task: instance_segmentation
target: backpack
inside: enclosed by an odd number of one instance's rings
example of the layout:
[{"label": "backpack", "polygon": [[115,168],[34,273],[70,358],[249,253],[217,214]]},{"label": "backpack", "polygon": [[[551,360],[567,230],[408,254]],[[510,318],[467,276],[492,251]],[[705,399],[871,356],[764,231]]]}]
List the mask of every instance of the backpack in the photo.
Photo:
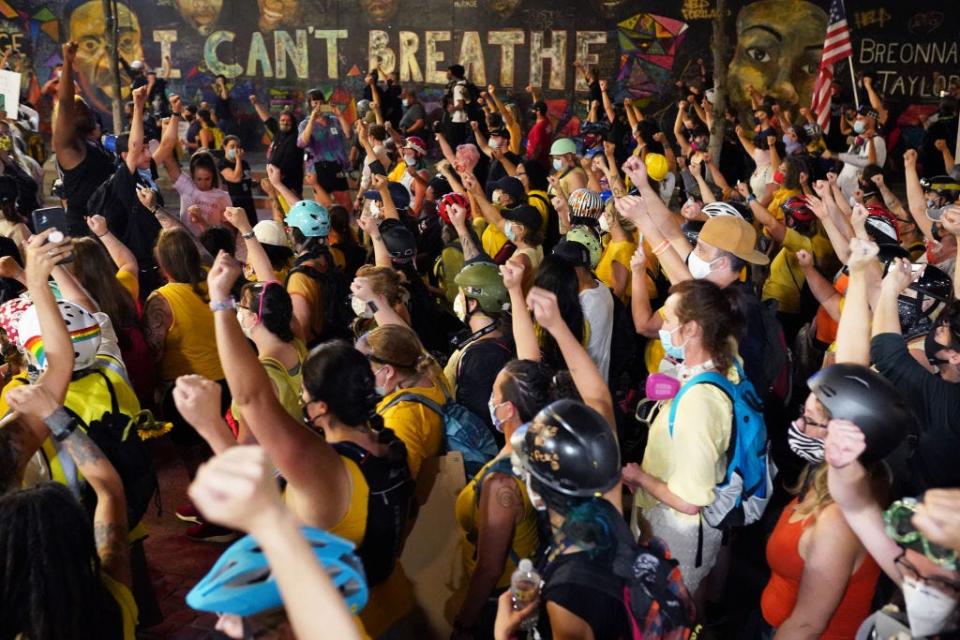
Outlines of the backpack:
[{"label": "backpack", "polygon": [[463,456],[465,472],[468,478],[476,475],[483,466],[497,455],[498,448],[492,434],[484,421],[462,405],[450,399],[442,406],[431,399],[416,393],[409,392],[398,395],[383,408],[383,411],[403,401],[416,402],[429,408],[441,417],[444,427],[444,453],[450,451],[460,451]]},{"label": "backpack", "polygon": [[682,640],[691,637],[695,610],[692,598],[684,585],[678,562],[672,558],[666,545],[655,537],[645,544],[636,542],[628,526],[619,515],[612,516],[612,529],[617,541],[617,549],[610,569],[588,561],[569,561],[559,567],[547,580],[547,590],[562,584],[575,584],[598,590],[623,603],[630,631],[629,637],[635,640],[651,639]]},{"label": "backpack", "polygon": [[[144,411],[135,416],[129,416],[120,412],[118,400],[112,382],[103,371],[96,369],[86,375],[100,375],[110,396],[111,407],[101,418],[84,425],[75,412],[67,408],[68,412],[82,424],[86,433],[100,449],[115,468],[122,482],[126,499],[128,525],[131,529],[142,519],[151,499],[158,490],[158,482],[150,454],[138,431],[138,427],[147,415]],[[88,506],[96,504],[96,495],[87,483],[84,490],[84,501]]]},{"label": "backpack", "polygon": [[[361,559],[368,584],[371,588],[383,582],[391,575],[402,550],[404,536],[415,485],[410,473],[405,456],[402,464],[391,463],[387,457],[375,457],[365,449],[354,443],[343,441],[332,444],[338,454],[355,462],[366,480],[369,490],[366,527],[364,537],[355,551]],[[397,439],[391,432],[392,440]]]},{"label": "backpack", "polygon": [[776,468],[770,456],[762,403],[738,361],[735,365],[741,382],[734,384],[718,372],[705,372],[693,377],[682,386],[671,403],[669,411],[669,434],[673,435],[677,409],[684,394],[696,384],[709,384],[721,390],[733,403],[733,417],[729,445],[726,453],[727,467],[723,480],[716,486],[714,503],[700,509],[701,516],[710,526],[723,530],[756,522],[762,515],[771,497],[773,490],[773,478],[776,474]]},{"label": "backpack", "polygon": [[[613,316],[608,379],[610,388],[615,399],[623,396],[629,389],[633,388],[636,377],[631,373],[631,366],[636,362],[637,335],[630,310],[612,291],[608,289],[613,299]],[[624,376],[630,379],[624,382]]]},{"label": "backpack", "polygon": [[538,194],[530,194],[527,198],[535,198],[544,204],[547,212],[547,222],[544,241],[542,244],[545,255],[549,254],[562,237],[559,230],[560,229],[559,216],[555,208],[550,200]]},{"label": "backpack", "polygon": [[777,316],[777,303],[773,300],[766,300],[761,302],[761,312],[760,317],[763,326],[764,346],[764,366],[759,378],[765,386],[761,388],[760,392],[764,398],[778,398],[784,405],[789,403],[792,387],[792,355],[788,346],[782,326]]},{"label": "backpack", "polygon": [[326,260],[327,268],[325,272],[306,264],[296,264],[287,274],[285,286],[293,275],[297,273],[302,273],[315,280],[320,286],[324,310],[324,322],[322,334],[309,345],[310,347],[327,340],[340,338],[352,340],[353,335],[350,329],[355,316],[350,305],[350,296],[349,283],[341,270],[337,267],[332,255],[324,248],[323,254]]},{"label": "backpack", "polygon": [[117,210],[120,204],[115,192],[115,173],[105,180],[92,192],[87,201],[86,208],[88,216],[101,215],[110,220],[109,212]]}]

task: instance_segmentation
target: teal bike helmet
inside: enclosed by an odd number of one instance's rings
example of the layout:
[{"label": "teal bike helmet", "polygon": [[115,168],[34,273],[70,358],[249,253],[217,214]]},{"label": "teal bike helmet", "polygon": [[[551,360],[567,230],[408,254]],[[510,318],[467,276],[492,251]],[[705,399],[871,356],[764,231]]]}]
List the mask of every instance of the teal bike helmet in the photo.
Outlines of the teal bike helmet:
[{"label": "teal bike helmet", "polygon": [[[230,546],[220,557],[213,567],[186,596],[186,603],[195,610],[246,616],[281,608],[283,603],[271,569],[261,548],[252,536],[246,535]],[[318,528],[302,527],[301,531],[313,549],[316,556],[343,597],[352,614],[358,613],[367,604],[369,593],[361,560],[354,554],[355,544]]]},{"label": "teal bike helmet", "polygon": [[298,229],[306,237],[328,237],[330,228],[330,218],[328,210],[322,205],[312,200],[301,200],[292,205],[284,219],[284,223],[289,227]]}]

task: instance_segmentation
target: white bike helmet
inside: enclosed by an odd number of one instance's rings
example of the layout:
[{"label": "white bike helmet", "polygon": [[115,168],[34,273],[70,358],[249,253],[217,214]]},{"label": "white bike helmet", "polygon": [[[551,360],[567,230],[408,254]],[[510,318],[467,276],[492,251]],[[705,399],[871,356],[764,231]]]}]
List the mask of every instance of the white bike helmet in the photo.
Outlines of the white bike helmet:
[{"label": "white bike helmet", "polygon": [[[73,370],[78,371],[92,366],[95,362],[101,338],[100,326],[96,319],[90,312],[71,302],[60,299],[57,304],[65,323],[73,345],[75,360]],[[18,341],[20,348],[26,355],[29,365],[43,371],[47,364],[45,351],[36,307],[32,305],[21,316],[18,328]]]}]

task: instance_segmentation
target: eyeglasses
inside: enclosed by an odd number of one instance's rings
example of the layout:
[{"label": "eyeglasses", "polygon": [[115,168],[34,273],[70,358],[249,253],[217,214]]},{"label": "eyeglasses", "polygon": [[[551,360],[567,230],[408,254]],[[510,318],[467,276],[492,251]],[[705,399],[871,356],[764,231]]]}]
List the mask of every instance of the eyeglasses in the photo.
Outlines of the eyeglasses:
[{"label": "eyeglasses", "polygon": [[938,575],[925,576],[921,574],[918,568],[907,560],[904,552],[896,558],[895,565],[903,578],[909,578],[929,585],[948,596],[956,598],[960,595],[960,583]]},{"label": "eyeglasses", "polygon": [[958,555],[956,551],[939,545],[928,540],[912,523],[912,518],[919,504],[914,498],[895,501],[883,514],[887,535],[901,546],[917,551],[939,566],[949,569],[955,569],[957,565]]},{"label": "eyeglasses", "polygon": [[798,420],[802,422],[805,427],[811,427],[824,429],[828,429],[828,423],[823,423],[817,422],[807,417],[806,414],[801,414],[798,419]]}]

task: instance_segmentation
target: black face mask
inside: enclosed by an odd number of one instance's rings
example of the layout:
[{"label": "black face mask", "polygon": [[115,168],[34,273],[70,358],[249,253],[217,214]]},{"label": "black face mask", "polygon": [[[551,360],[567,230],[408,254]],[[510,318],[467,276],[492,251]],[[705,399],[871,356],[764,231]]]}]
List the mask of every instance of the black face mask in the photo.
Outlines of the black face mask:
[{"label": "black face mask", "polygon": [[946,348],[947,348],[935,341],[938,326],[933,327],[927,334],[924,343],[924,349],[926,357],[930,363],[936,366],[947,364],[948,361],[937,356],[938,352]]}]

